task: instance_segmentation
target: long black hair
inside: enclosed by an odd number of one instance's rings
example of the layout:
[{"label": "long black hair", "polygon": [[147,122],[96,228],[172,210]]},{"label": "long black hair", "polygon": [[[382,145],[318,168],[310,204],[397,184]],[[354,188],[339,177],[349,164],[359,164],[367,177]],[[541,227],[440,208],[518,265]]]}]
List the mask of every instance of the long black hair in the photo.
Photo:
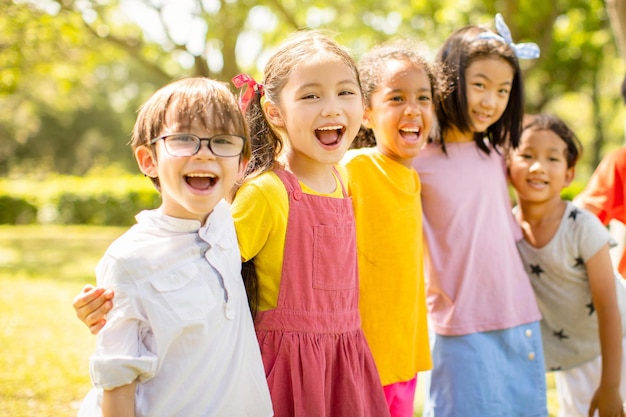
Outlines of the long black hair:
[{"label": "long black hair", "polygon": [[446,41],[440,50],[435,62],[440,65],[444,73],[443,87],[439,91],[435,101],[435,109],[437,120],[437,127],[434,138],[440,142],[445,153],[445,145],[444,138],[447,131],[457,129],[462,132],[471,132],[471,123],[468,111],[467,90],[465,73],[467,68],[477,60],[489,58],[496,58],[504,60],[511,65],[514,74],[507,107],[501,117],[484,132],[474,132],[474,141],[479,149],[489,154],[491,149],[485,142],[485,138],[494,147],[509,145],[515,148],[519,143],[523,115],[524,101],[522,76],[518,59],[513,48],[504,41],[495,37],[480,38],[480,34],[489,30],[478,26],[470,25],[455,31]]}]

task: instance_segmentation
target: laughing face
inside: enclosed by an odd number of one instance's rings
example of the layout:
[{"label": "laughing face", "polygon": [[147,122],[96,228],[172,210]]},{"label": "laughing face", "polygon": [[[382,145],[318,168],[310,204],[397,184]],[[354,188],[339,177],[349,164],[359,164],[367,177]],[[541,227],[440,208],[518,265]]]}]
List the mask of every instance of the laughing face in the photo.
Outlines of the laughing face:
[{"label": "laughing face", "polygon": [[279,103],[266,102],[265,111],[273,126],[286,137],[287,148],[286,155],[291,164],[330,165],[338,163],[358,132],[363,114],[363,102],[357,78],[352,68],[340,61],[336,57],[321,55],[316,59],[310,60],[294,69],[280,94]]},{"label": "laughing face", "polygon": [[431,84],[427,73],[424,68],[407,61],[392,60],[387,63],[385,73],[381,77],[381,82],[377,89],[371,94],[369,108],[365,111],[364,125],[373,130],[378,148],[382,153],[408,167],[411,166],[412,159],[416,156],[427,137],[432,124],[433,104]]},{"label": "laughing face", "polygon": [[503,59],[495,57],[488,57],[475,60],[469,65],[465,71],[467,102],[472,132],[484,132],[501,117],[507,106],[513,82],[514,71],[511,65]]},{"label": "laughing face", "polygon": [[[194,156],[175,157],[171,155],[166,151],[163,139],[155,143],[153,150],[144,145],[137,148],[135,152],[136,158],[143,173],[151,177],[159,177],[162,203],[161,207],[166,215],[178,218],[198,220],[203,223],[218,202],[226,196],[233,186],[238,176],[242,174],[245,165],[239,156],[231,157],[217,157],[209,150],[207,141],[203,141],[199,150]],[[210,137],[216,133],[200,127],[194,123],[189,128],[182,132],[175,121],[167,120],[160,135],[164,135],[176,133],[192,133],[200,137]]]}]

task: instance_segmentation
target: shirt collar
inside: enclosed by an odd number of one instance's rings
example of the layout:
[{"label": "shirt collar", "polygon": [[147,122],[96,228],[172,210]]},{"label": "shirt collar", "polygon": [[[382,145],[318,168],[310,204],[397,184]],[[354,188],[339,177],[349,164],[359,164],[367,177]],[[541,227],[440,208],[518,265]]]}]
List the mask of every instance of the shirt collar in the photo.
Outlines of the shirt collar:
[{"label": "shirt collar", "polygon": [[176,218],[165,214],[161,208],[143,211],[137,214],[136,218],[137,222],[157,228],[165,230],[174,234],[186,234],[197,233],[199,238],[213,246],[228,249],[238,244],[233,232],[234,227],[229,204],[222,199],[214,208],[203,225],[198,220]]}]

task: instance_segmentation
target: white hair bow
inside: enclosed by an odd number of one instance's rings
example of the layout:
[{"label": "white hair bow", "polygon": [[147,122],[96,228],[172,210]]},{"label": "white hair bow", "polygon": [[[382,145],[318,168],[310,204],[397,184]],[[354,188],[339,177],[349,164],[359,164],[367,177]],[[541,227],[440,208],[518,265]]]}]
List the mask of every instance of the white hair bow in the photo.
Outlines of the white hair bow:
[{"label": "white hair bow", "polygon": [[510,45],[519,59],[537,59],[540,55],[540,47],[535,43],[521,43],[517,44],[513,43],[511,33],[502,16],[499,12],[495,17],[495,26],[498,34],[490,31],[484,32],[478,35],[476,39],[496,39],[504,42]]}]

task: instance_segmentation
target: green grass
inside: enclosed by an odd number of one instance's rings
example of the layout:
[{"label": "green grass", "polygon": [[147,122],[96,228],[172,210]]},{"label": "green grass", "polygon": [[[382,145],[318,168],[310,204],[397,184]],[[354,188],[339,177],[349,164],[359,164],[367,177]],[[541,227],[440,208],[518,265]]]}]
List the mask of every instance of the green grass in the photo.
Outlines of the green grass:
[{"label": "green grass", "polygon": [[[72,226],[0,226],[0,364],[0,416],[13,417],[68,417],[77,415],[78,405],[91,386],[88,370],[88,360],[96,340],[76,318],[71,301],[84,284],[95,282],[94,267],[108,246],[125,228]],[[555,416],[557,411],[553,381],[548,377],[548,404],[551,417]],[[418,393],[416,400],[416,417],[421,416],[422,393]]]},{"label": "green grass", "polygon": [[76,416],[78,404],[91,387],[88,370],[88,359],[94,347],[95,339],[75,317],[71,301],[85,283],[94,283],[94,267],[106,248],[124,229],[117,228],[71,227],[1,226],[0,231],[0,344],[0,415],[20,417],[25,416],[54,417]]}]

